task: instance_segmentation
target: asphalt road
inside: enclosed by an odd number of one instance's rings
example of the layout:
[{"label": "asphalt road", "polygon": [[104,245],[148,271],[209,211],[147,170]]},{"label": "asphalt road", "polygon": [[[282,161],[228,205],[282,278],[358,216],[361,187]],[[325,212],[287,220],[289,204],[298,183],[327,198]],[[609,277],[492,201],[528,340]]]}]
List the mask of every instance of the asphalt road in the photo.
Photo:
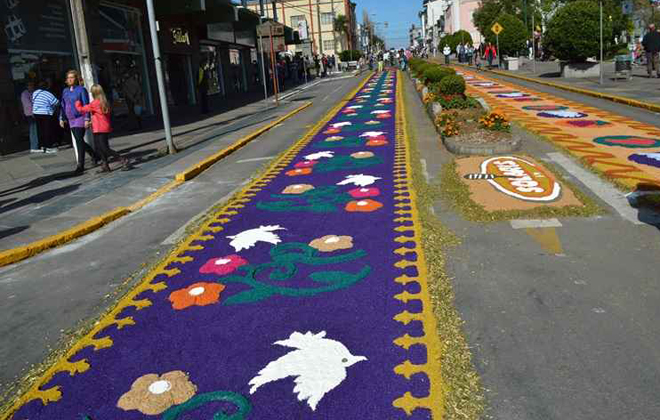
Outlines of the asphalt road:
[{"label": "asphalt road", "polygon": [[184,234],[187,225],[193,224],[213,206],[225,200],[239,187],[244,184],[266,164],[298,139],[349,92],[356,87],[361,76],[324,82],[286,100],[291,101],[313,101],[313,106],[291,118],[212,167],[198,177],[156,200],[140,210],[98,231],[71,243],[17,264],[0,269],[0,337],[4,337],[0,345],[0,385],[0,390],[25,373],[26,368],[43,360],[66,332],[76,328],[80,323],[98,316],[116,299],[115,292],[122,286],[129,286],[138,282],[148,267],[169,253],[173,246]]},{"label": "asphalt road", "polygon": [[[660,275],[660,233],[655,225],[642,222],[636,224],[622,217],[610,203],[600,200],[594,193],[594,189],[609,188],[602,180],[590,188],[575,174],[562,170],[563,175],[607,210],[607,215],[589,218],[562,218],[556,232],[563,250],[558,254],[549,252],[522,229],[515,229],[509,221],[486,224],[468,222],[454,212],[447,201],[438,200],[433,208],[438,218],[462,240],[460,246],[447,250],[447,270],[453,281],[457,307],[465,323],[464,327],[477,369],[486,388],[487,408],[485,418],[503,420],[647,420],[660,418],[660,399],[657,392],[660,387]],[[421,153],[432,182],[440,182],[439,171],[451,157],[437,146],[437,136],[409,84],[406,92]],[[551,144],[524,133],[523,152],[551,162],[557,151]],[[648,121],[652,113],[571,94],[565,97],[596,106]],[[637,220],[648,220],[643,214]]]}]

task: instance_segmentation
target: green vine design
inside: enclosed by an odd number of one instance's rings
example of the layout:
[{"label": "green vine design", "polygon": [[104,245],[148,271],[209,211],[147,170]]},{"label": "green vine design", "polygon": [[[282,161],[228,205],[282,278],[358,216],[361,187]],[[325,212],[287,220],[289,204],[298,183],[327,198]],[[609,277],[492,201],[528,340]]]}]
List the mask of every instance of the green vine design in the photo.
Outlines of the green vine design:
[{"label": "green vine design", "polygon": [[327,141],[327,140],[315,143],[312,147],[316,149],[341,148],[361,147],[365,144],[365,140],[358,137],[349,137],[342,140],[334,141]]},{"label": "green vine design", "polygon": [[362,159],[356,159],[346,155],[340,155],[327,160],[323,160],[314,166],[313,173],[325,173],[344,170],[355,170],[364,168],[384,163],[384,160],[378,156]]},{"label": "green vine design", "polygon": [[223,410],[216,412],[211,420],[244,420],[253,408],[250,403],[246,398],[239,394],[226,391],[217,391],[208,393],[196,395],[184,403],[171,407],[163,413],[162,420],[176,420],[186,413],[195,410],[204,405],[210,402],[218,402],[216,401],[228,402],[236,406],[238,410],[233,414],[229,415]]},{"label": "green vine design", "polygon": [[267,202],[261,201],[256,204],[258,209],[274,212],[300,212],[327,213],[336,212],[339,206],[343,207],[347,202],[354,200],[350,195],[341,192],[337,186],[325,186],[316,188],[298,195],[280,194],[272,194],[270,197],[278,201]]},{"label": "green vine design", "polygon": [[293,279],[296,275],[300,264],[318,267],[355,261],[364,257],[368,254],[363,250],[358,250],[345,254],[325,257],[317,250],[304,243],[293,242],[274,246],[270,251],[271,262],[255,265],[246,265],[238,268],[236,272],[241,272],[242,276],[236,274],[220,278],[218,281],[224,284],[233,283],[239,283],[251,287],[224,300],[225,305],[252,303],[275,296],[302,297],[308,297],[347,288],[366,278],[371,271],[371,266],[364,266],[357,274],[341,271],[318,271],[310,274],[309,279],[321,287],[288,287],[264,283],[263,281],[257,280],[257,277],[265,277],[272,282],[280,282]]}]

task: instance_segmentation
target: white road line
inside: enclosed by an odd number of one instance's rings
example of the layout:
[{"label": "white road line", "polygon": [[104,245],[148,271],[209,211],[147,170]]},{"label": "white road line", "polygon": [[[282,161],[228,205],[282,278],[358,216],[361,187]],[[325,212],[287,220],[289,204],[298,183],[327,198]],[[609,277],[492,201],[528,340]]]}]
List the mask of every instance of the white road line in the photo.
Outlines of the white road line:
[{"label": "white road line", "polygon": [[247,159],[239,160],[235,163],[244,163],[261,161],[266,160],[270,160],[276,157],[274,156],[268,156],[264,157],[252,158]]},{"label": "white road line", "polygon": [[578,179],[592,191],[596,195],[616,210],[621,217],[636,225],[643,225],[644,223],[638,220],[637,210],[631,207],[625,195],[596,176],[583,168],[567,157],[560,153],[549,153],[548,157],[561,166],[572,175]]},{"label": "white road line", "polygon": [[427,161],[424,159],[420,159],[421,166],[422,172],[425,178],[427,183],[428,183],[430,179],[429,174],[427,168]]},{"label": "white road line", "polygon": [[520,219],[522,220],[511,220],[510,223],[513,229],[541,228],[548,228],[561,227],[563,226],[559,220],[555,218],[552,219],[538,220],[533,219],[529,220]]},{"label": "white road line", "polygon": [[[321,83],[321,81],[318,81],[304,86],[287,94],[283,95],[279,97],[279,100],[283,100],[302,92],[303,91],[310,88],[314,87]],[[271,101],[275,103],[275,100]]]}]

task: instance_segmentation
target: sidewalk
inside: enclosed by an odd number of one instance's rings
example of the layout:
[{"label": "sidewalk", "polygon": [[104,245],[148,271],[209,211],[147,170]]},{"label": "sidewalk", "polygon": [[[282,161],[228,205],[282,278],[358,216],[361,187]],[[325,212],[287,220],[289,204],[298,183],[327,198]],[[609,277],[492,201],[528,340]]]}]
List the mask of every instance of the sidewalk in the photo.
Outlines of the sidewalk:
[{"label": "sidewalk", "polygon": [[[23,152],[0,157],[0,251],[25,245],[63,231],[122,206],[129,206],[143,199],[172,181],[176,174],[229,146],[241,138],[273,122],[303,105],[296,97],[280,102],[280,107],[275,107],[272,98],[254,102],[254,95],[247,94],[241,101],[243,106],[205,118],[173,115],[173,134],[175,143],[180,152],[174,155],[168,155],[160,121],[148,121],[144,130],[130,134],[119,135],[111,139],[111,147],[132,159],[135,169],[126,172],[114,171],[108,175],[97,175],[88,158],[86,174],[74,178],[71,173],[75,167],[74,151],[70,146],[62,148],[57,154],[34,154]],[[290,89],[287,93],[313,86],[318,80]],[[118,168],[119,163],[111,163],[111,167]]]},{"label": "sidewalk", "polygon": [[631,99],[638,101],[660,104],[660,79],[649,79],[646,70],[646,66],[633,66],[633,76],[631,80],[623,78],[615,79],[615,68],[614,62],[604,62],[604,82],[601,86],[598,77],[590,78],[561,78],[559,62],[536,62],[536,72],[533,72],[534,66],[531,60],[522,58],[521,68],[517,71],[502,70],[503,73],[535,79],[544,83],[548,82],[559,85],[563,85]]}]

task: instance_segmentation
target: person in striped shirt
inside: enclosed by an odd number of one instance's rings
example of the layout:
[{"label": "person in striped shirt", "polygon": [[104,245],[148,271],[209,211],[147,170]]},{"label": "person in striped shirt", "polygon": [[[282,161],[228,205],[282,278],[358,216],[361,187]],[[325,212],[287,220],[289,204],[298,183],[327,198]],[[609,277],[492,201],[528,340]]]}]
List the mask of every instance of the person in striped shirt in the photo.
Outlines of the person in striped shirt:
[{"label": "person in striped shirt", "polygon": [[54,126],[55,123],[54,118],[60,101],[47,89],[50,87],[48,81],[43,81],[39,83],[39,88],[34,91],[32,95],[32,112],[37,124],[37,130],[39,139],[39,143],[46,153],[57,153],[57,149],[52,147],[54,140],[55,133]]}]

